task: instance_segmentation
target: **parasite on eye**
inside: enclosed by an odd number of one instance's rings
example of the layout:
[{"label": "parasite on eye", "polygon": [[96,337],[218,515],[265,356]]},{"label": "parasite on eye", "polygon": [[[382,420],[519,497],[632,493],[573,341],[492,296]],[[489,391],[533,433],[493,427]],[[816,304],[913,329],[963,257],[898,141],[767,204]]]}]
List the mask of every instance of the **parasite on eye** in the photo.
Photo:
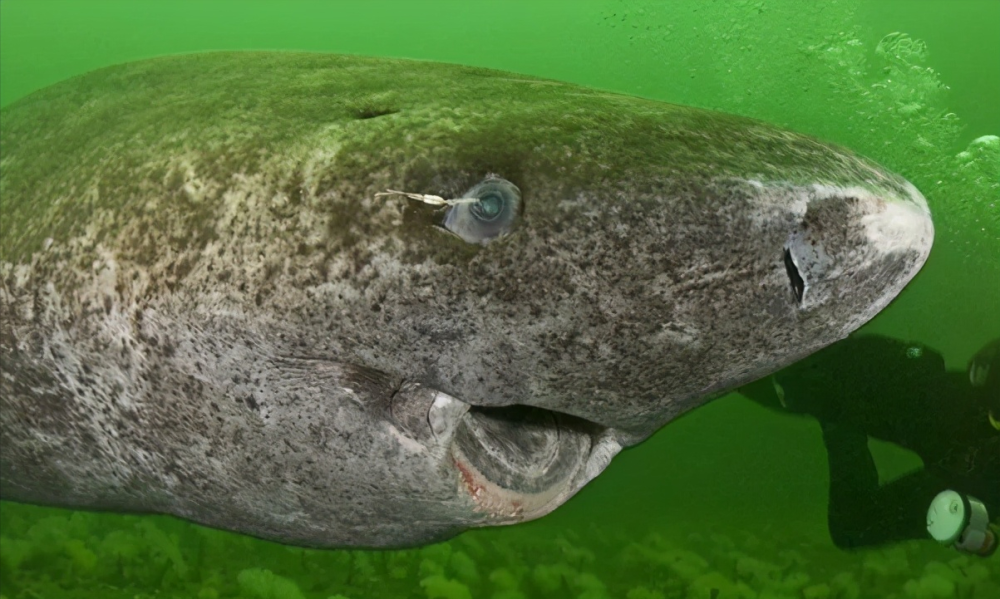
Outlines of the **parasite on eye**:
[{"label": "parasite on eye", "polygon": [[425,194],[412,193],[398,190],[387,189],[385,192],[379,192],[375,194],[375,198],[397,195],[401,195],[407,198],[436,206],[451,206],[464,203],[474,203],[479,201],[475,198],[446,199],[440,196]]},{"label": "parasite on eye", "polygon": [[448,208],[441,226],[470,244],[485,244],[510,232],[519,214],[521,206],[521,197],[519,188],[509,181],[495,175],[491,175],[467,191],[460,198],[450,199],[435,195],[414,193],[390,189],[376,194],[375,197],[398,195],[434,206]]}]

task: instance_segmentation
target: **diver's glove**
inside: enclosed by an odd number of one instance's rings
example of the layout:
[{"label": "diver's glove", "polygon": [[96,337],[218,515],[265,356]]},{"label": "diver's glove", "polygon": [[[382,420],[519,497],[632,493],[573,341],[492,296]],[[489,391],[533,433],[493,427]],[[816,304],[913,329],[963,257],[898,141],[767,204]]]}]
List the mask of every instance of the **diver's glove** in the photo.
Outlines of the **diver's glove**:
[{"label": "diver's glove", "polygon": [[974,497],[960,494],[952,490],[947,490],[940,493],[932,500],[927,515],[927,529],[931,536],[942,544],[953,547],[962,552],[983,556],[991,555],[998,548],[998,531],[989,524],[989,517],[985,505]]}]

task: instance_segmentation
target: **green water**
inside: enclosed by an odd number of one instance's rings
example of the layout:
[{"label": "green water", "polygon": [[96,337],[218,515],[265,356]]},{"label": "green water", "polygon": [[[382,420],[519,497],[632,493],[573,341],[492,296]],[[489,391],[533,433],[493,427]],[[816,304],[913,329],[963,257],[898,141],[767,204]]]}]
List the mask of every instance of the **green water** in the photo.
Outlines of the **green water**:
[{"label": "green water", "polygon": [[[6,105],[38,88],[105,65],[164,54],[224,49],[293,49],[429,59],[492,67],[753,116],[851,147],[909,178],[925,193],[936,217],[936,247],[927,265],[902,296],[863,330],[921,341],[943,352],[951,368],[960,368],[986,340],[1000,335],[1000,144],[972,140],[1000,133],[1000,2],[994,0],[788,1],[420,2],[111,2],[3,0],[0,4],[0,104]],[[521,597],[712,597],[803,597],[1000,597],[1000,557],[976,561],[926,541],[852,553],[835,550],[826,531],[826,458],[816,421],[775,414],[731,394],[673,423],[645,443],[622,453],[603,474],[567,504],[543,520],[508,528],[472,531],[446,544],[402,552],[305,551],[205,529],[164,517],[129,517],[0,504],[0,594],[6,598],[240,597],[250,598],[478,597],[513,599]],[[884,479],[920,465],[916,458],[883,442],[872,446]]]}]

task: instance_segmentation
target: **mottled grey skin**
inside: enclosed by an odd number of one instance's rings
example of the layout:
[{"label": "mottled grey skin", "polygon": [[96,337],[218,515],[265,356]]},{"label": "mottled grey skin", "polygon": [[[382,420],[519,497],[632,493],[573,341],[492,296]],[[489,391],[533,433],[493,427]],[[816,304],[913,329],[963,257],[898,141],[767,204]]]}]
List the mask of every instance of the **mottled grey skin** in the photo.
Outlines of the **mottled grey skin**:
[{"label": "mottled grey skin", "polygon": [[[429,542],[471,527],[521,521],[550,512],[601,471],[620,447],[638,442],[686,410],[846,336],[885,306],[919,270],[934,235],[924,199],[908,182],[849,152],[755,121],[515,75],[452,65],[327,55],[247,53],[170,57],[103,69],[32,94],[2,111],[0,303],[0,488],[4,499],[84,508],[160,512],[283,542],[317,546],[391,546]],[[374,198],[388,188],[455,198],[493,172],[520,187],[524,208],[512,233],[485,245],[471,244],[441,229],[442,209],[397,197]],[[793,292],[793,271],[802,277],[802,299]]]}]

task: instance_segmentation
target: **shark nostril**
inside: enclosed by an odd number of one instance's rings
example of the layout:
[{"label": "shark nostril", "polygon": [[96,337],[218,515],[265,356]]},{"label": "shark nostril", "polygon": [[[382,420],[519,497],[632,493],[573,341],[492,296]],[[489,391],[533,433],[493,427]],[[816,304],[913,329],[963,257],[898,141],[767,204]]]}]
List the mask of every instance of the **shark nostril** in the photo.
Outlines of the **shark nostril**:
[{"label": "shark nostril", "polygon": [[792,256],[790,249],[786,247],[783,252],[783,259],[786,271],[791,287],[793,293],[797,303],[801,305],[803,299],[805,288],[805,282],[800,273]]}]

